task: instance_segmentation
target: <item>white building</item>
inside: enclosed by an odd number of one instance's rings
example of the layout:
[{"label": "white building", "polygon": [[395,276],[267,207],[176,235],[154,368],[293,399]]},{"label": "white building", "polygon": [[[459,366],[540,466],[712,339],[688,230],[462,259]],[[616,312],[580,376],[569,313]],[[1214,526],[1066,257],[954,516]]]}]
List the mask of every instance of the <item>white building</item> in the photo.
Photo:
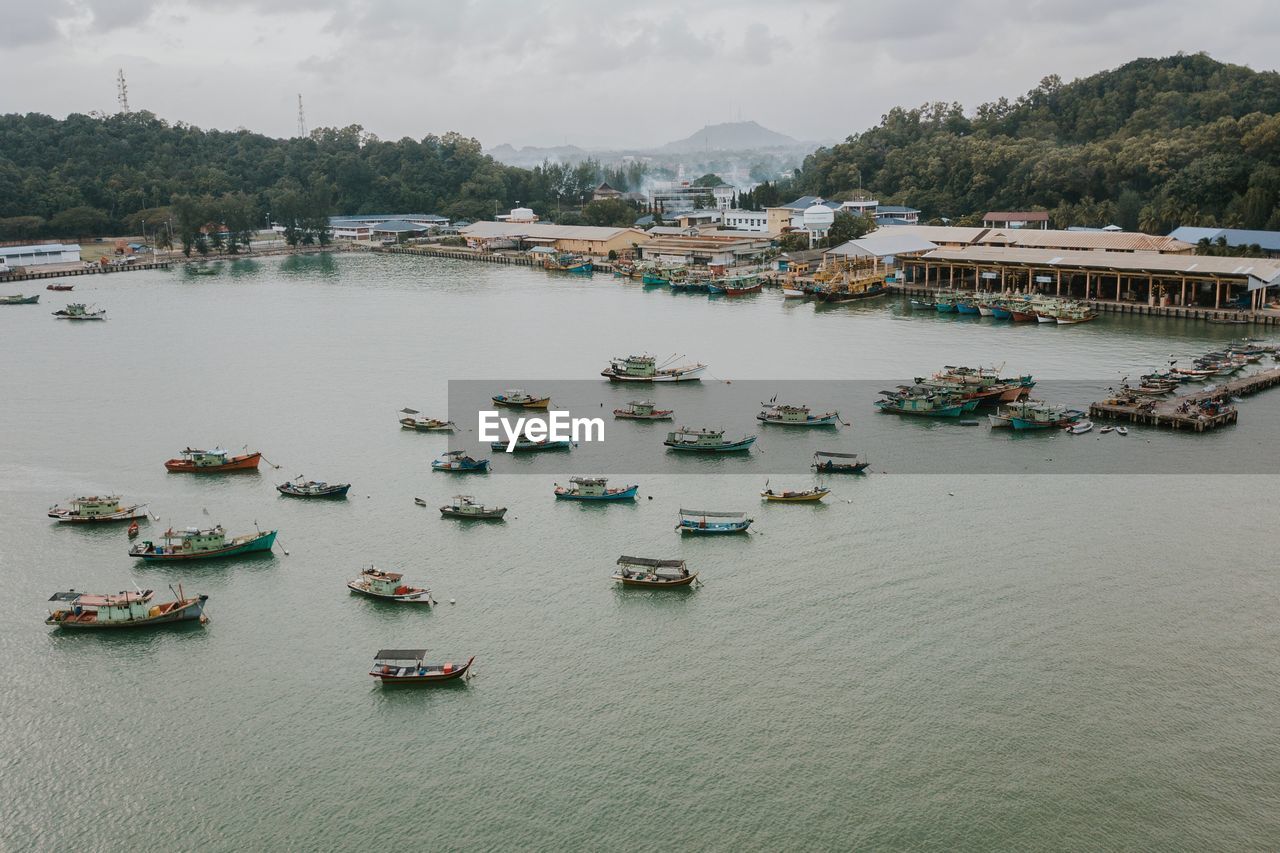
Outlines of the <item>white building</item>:
[{"label": "white building", "polygon": [[[367,215],[344,215],[330,217],[330,230],[334,240],[351,240],[360,241],[373,239],[378,228],[386,223],[410,223],[424,231],[437,227],[443,227],[449,224],[449,218],[430,214],[369,214]],[[273,222],[272,229],[277,233],[284,234],[286,226]]]},{"label": "white building", "polygon": [[6,266],[11,269],[15,267],[28,267],[55,264],[80,263],[80,244],[49,243],[45,244],[0,247],[0,266]]},{"label": "white building", "polygon": [[723,211],[722,228],[743,231],[764,233],[768,231],[768,215],[766,211],[755,211],[730,208]]}]

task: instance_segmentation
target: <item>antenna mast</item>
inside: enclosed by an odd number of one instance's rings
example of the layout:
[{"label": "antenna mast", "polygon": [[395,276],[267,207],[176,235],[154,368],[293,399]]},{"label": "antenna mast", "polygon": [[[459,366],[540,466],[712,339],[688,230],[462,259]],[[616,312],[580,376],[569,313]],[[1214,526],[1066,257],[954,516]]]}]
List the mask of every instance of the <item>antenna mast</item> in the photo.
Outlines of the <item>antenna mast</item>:
[{"label": "antenna mast", "polygon": [[126,114],[130,113],[130,109],[127,97],[127,86],[123,69],[118,69],[117,80],[117,98],[120,112]]},{"label": "antenna mast", "polygon": [[298,129],[298,136],[305,138],[307,135],[305,116],[303,106],[302,96],[299,92],[298,99],[298,111],[297,115]]}]

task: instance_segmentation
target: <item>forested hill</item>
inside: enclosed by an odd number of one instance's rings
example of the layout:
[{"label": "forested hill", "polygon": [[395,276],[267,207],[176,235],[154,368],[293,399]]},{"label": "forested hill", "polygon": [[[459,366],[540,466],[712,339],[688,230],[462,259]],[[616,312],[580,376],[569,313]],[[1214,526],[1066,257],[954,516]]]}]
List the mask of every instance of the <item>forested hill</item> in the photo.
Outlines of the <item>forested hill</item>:
[{"label": "forested hill", "polygon": [[1181,224],[1280,229],[1280,74],[1220,63],[1202,54],[1136,60],[1118,68],[1065,84],[1055,76],[1046,77],[1037,88],[1012,102],[1002,98],[967,115],[959,104],[934,103],[915,109],[894,108],[878,126],[808,157],[798,178],[799,189],[835,199],[864,185],[882,199],[921,208],[923,218],[969,219],[988,210],[1049,209],[1056,226],[1114,224],[1160,234]]},{"label": "forested hill", "polygon": [[168,124],[148,112],[104,116],[71,115],[63,121],[39,114],[0,116],[0,239],[109,233],[135,233],[140,220],[180,198],[225,199],[264,222],[273,197],[319,189],[333,213],[399,212],[437,213],[471,219],[486,217],[519,201],[539,209],[555,208],[557,199],[580,199],[600,180],[599,165],[521,169],[502,165],[483,153],[477,140],[454,133],[384,142],[356,127],[318,129],[305,138],[278,139],[251,132],[206,130],[183,124]]}]

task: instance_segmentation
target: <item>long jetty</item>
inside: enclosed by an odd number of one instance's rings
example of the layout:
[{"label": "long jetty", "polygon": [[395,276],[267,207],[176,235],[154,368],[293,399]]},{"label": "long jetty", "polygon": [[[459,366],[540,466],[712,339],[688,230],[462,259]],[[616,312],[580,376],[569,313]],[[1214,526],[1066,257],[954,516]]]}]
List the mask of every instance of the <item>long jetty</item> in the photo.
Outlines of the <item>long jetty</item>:
[{"label": "long jetty", "polygon": [[[524,254],[479,251],[457,247],[415,246],[385,246],[371,248],[372,252],[383,253],[425,256],[523,266],[542,267],[542,261]],[[612,263],[592,258],[594,271],[603,272],[613,272]]]},{"label": "long jetty", "polygon": [[52,279],[73,276],[117,273],[153,269],[168,269],[172,263],[167,260],[144,263],[102,266],[97,264],[56,270],[43,270],[38,267],[28,268],[23,272],[11,272],[0,274],[0,282],[15,282],[39,279]]},{"label": "long jetty", "polygon": [[1126,421],[1175,429],[1202,432],[1238,422],[1238,409],[1233,405],[1224,405],[1216,411],[1204,411],[1200,404],[1213,400],[1247,396],[1280,384],[1280,366],[1214,385],[1213,390],[1204,390],[1163,399],[1136,394],[1122,395],[1089,405],[1089,418]]}]

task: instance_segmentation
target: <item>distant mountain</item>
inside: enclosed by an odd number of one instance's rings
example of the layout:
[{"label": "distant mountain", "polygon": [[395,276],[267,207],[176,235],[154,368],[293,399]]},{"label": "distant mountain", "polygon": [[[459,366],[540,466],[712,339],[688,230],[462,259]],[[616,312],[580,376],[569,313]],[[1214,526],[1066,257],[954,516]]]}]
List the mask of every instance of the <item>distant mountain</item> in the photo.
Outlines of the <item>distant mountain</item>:
[{"label": "distant mountain", "polygon": [[577,163],[591,156],[591,152],[574,145],[568,145],[548,147],[525,146],[518,149],[511,145],[503,143],[485,152],[496,160],[507,165],[528,168],[539,165],[546,161],[565,163]]},{"label": "distant mountain", "polygon": [[709,125],[683,139],[667,143],[657,150],[668,152],[698,152],[710,150],[731,151],[743,151],[759,149],[794,147],[804,144],[789,136],[766,128],[754,121],[742,121]]}]

